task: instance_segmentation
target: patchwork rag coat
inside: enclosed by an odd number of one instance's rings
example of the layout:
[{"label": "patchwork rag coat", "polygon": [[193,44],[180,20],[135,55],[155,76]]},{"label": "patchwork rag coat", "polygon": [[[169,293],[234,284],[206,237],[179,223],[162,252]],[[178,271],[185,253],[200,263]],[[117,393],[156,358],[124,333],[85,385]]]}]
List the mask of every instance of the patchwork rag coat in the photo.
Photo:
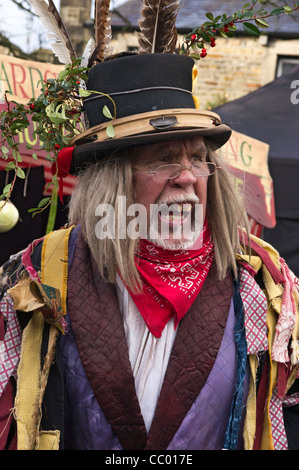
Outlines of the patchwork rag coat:
[{"label": "patchwork rag coat", "polygon": [[242,253],[238,255],[239,277],[234,280],[230,271],[222,281],[217,278],[216,266],[212,266],[201,290],[188,312],[180,322],[150,429],[146,431],[135,388],[123,322],[114,285],[103,282],[78,226],[53,232],[10,259],[2,268],[1,286],[0,349],[0,443],[1,449],[96,449],[115,450],[292,449],[299,449],[299,388],[297,384],[299,353],[298,280],[273,248],[253,236],[251,242],[252,253],[250,257]]}]

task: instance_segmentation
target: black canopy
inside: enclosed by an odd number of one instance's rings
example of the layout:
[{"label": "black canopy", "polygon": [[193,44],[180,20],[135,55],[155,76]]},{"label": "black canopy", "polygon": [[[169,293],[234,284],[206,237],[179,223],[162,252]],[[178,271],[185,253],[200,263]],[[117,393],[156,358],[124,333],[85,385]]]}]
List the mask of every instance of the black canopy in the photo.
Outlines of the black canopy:
[{"label": "black canopy", "polygon": [[277,249],[297,276],[299,276],[299,65],[279,78],[255,91],[241,98],[225,104],[213,110],[221,116],[222,121],[228,124],[236,131],[270,144],[269,155],[269,170],[273,179],[275,208],[277,223],[275,227],[271,229],[265,228],[263,238]]}]

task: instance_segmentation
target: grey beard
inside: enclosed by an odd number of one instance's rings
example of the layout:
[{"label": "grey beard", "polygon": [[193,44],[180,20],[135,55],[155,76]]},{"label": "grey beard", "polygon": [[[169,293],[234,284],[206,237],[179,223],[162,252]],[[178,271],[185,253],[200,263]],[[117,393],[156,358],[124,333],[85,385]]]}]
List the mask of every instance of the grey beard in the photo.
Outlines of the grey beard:
[{"label": "grey beard", "polygon": [[[193,218],[192,222],[188,228],[188,230],[183,230],[183,240],[182,237],[182,226],[172,226],[172,238],[169,240],[169,229],[167,232],[165,237],[165,230],[161,229],[159,234],[159,223],[157,213],[154,213],[151,219],[151,230],[148,237],[149,241],[165,249],[172,250],[186,250],[193,246],[202,231],[202,223],[195,223],[194,216],[195,218],[195,209],[193,209],[193,214],[190,214]],[[160,205],[164,204],[171,206],[172,204],[188,202],[192,203],[199,204],[199,198],[195,195],[180,195],[179,197],[173,198],[170,200],[164,200],[158,203]],[[151,236],[151,234],[155,234],[156,236]]]}]

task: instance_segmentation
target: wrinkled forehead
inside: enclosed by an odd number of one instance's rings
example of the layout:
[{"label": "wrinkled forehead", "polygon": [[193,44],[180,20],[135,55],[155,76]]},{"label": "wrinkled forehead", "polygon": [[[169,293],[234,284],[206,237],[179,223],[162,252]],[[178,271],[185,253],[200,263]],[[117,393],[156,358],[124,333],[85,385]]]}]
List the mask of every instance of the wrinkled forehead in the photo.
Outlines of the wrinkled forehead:
[{"label": "wrinkled forehead", "polygon": [[207,148],[205,144],[204,140],[202,136],[195,136],[197,137],[186,138],[163,142],[153,144],[145,146],[140,147],[136,147],[133,152],[133,158],[134,162],[145,162],[149,160],[157,157],[158,158],[162,156],[169,157],[176,157],[185,156],[189,157],[195,154],[205,156],[207,152]]}]

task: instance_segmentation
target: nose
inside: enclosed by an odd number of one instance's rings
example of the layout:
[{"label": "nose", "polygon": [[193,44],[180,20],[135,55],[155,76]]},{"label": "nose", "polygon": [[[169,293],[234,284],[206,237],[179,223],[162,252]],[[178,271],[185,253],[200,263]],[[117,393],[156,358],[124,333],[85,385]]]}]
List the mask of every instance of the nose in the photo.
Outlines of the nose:
[{"label": "nose", "polygon": [[181,165],[183,166],[182,170],[178,176],[177,177],[170,180],[169,181],[171,185],[181,186],[184,187],[189,185],[193,185],[197,180],[197,179],[192,170],[192,165],[191,167],[190,162],[189,162],[185,165]]}]

